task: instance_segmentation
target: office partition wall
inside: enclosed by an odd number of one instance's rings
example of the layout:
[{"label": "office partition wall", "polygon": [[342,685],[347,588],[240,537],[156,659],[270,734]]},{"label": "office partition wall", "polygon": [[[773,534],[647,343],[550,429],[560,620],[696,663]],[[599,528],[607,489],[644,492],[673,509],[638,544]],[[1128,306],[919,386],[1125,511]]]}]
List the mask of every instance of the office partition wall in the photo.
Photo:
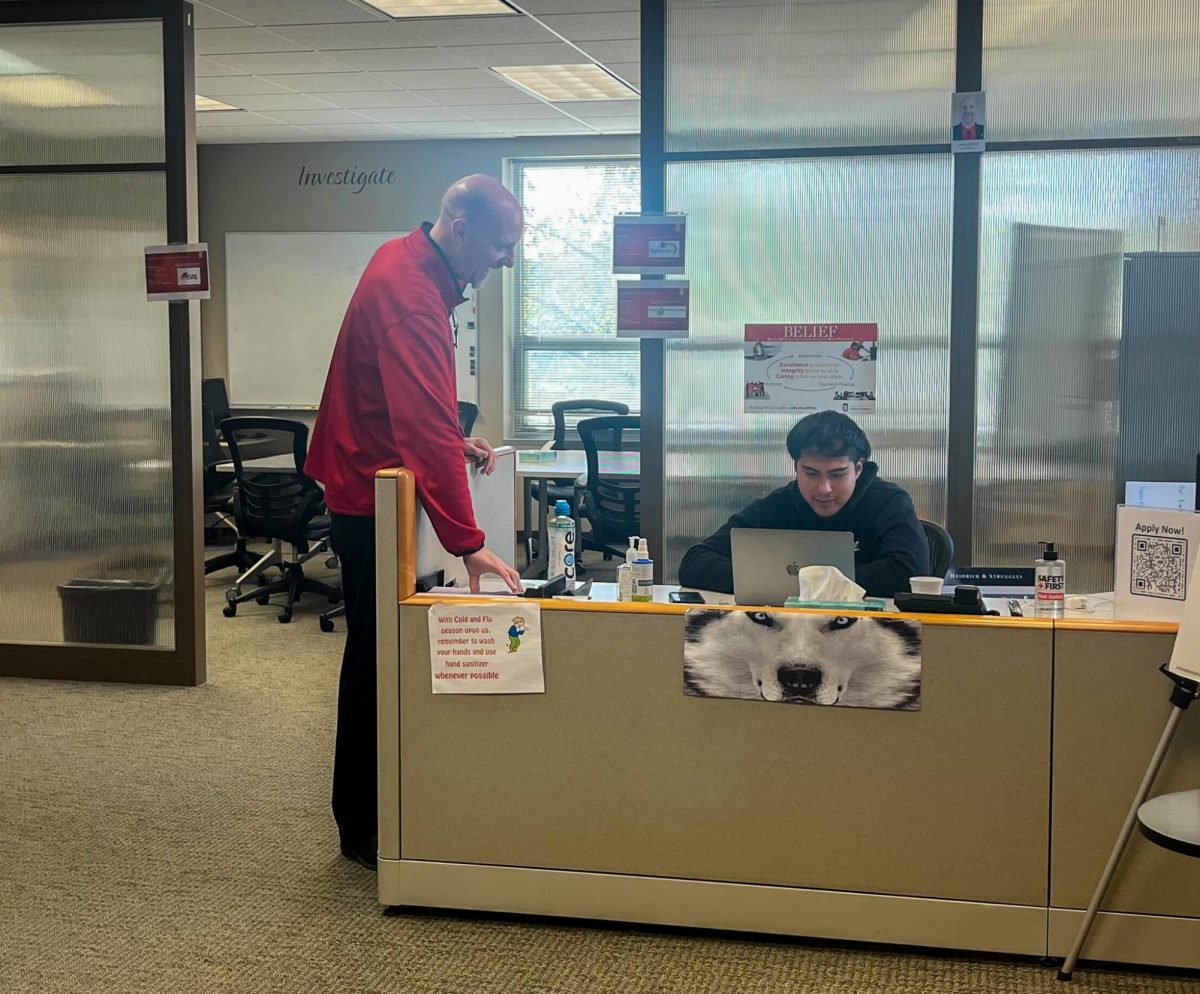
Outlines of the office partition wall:
[{"label": "office partition wall", "polygon": [[198,341],[186,303],[149,303],[145,295],[143,248],[188,239],[194,230],[194,197],[189,197],[189,163],[193,161],[191,7],[182,3],[0,3],[0,453],[0,674],[194,684],[204,677],[203,615],[196,569],[200,558],[194,409],[198,375]]},{"label": "office partition wall", "polygon": [[[672,580],[682,551],[747,502],[790,478],[783,440],[795,415],[744,413],[740,386],[743,325],[752,322],[863,322],[879,324],[878,407],[859,419],[877,447],[882,473],[911,490],[920,515],[948,524],[960,563],[1027,565],[1040,538],[1070,550],[1073,589],[1108,590],[1112,578],[1122,254],[1198,248],[1200,133],[1194,110],[1200,25],[1188,0],[1074,2],[1070,0],[878,0],[874,2],[646,0],[643,21],[643,208],[688,212],[693,310],[691,339],[643,345],[643,416],[661,410],[663,477],[644,481],[647,495],[662,487],[663,576]],[[986,152],[950,153],[951,93],[986,91]],[[651,537],[662,522],[646,512]]]}]

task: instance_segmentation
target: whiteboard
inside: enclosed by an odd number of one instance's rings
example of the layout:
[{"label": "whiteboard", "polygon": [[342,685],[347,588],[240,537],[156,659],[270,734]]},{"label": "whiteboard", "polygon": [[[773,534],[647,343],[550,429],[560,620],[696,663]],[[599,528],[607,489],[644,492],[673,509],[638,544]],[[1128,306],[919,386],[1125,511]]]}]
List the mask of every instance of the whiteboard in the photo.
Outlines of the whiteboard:
[{"label": "whiteboard", "polygon": [[[485,476],[472,465],[468,465],[468,479],[477,524],[485,533],[487,546],[506,563],[515,568],[515,480],[516,450],[510,446],[496,448],[497,461],[493,474]],[[416,576],[422,577],[438,569],[445,570],[445,581],[455,580],[464,587],[469,580],[462,559],[451,555],[441,545],[426,513],[419,503],[416,528]]]},{"label": "whiteboard", "polygon": [[[333,348],[350,299],[369,260],[380,244],[408,232],[361,231],[357,232],[228,232],[225,237],[225,298],[228,359],[228,384],[231,406],[243,408],[315,408],[319,404]],[[460,377],[459,398],[476,402],[475,379]],[[468,321],[460,317],[460,326],[465,329]],[[467,348],[460,335],[460,350]],[[462,309],[474,308],[471,300]],[[470,343],[477,351],[477,340]]]}]

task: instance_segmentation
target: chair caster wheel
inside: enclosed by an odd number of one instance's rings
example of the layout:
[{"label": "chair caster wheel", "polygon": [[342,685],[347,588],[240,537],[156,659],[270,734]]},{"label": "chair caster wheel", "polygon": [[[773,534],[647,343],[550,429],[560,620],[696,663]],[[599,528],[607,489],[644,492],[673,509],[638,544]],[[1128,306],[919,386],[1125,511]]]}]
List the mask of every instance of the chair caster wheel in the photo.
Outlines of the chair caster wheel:
[{"label": "chair caster wheel", "polygon": [[225,617],[232,617],[236,616],[237,610],[237,605],[233,603],[229,603],[223,608],[222,612]]},{"label": "chair caster wheel", "polygon": [[260,595],[255,597],[255,602],[260,605],[264,606],[269,604],[270,599],[269,595]]},{"label": "chair caster wheel", "polygon": [[225,598],[228,604],[233,605],[238,595],[238,592],[236,588],[231,588],[225,591]]},{"label": "chair caster wheel", "polygon": [[323,616],[320,616],[319,621],[319,626],[321,631],[327,633],[333,632],[335,628],[333,621]]},{"label": "chair caster wheel", "polygon": [[284,612],[279,615],[278,618],[279,623],[284,624],[289,624],[292,620],[292,612]]},{"label": "chair caster wheel", "polygon": [[341,603],[342,599],[341,595],[332,595],[328,597],[328,602],[335,605]]},{"label": "chair caster wheel", "polygon": [[330,556],[325,562],[326,567],[331,570],[339,568],[340,562],[337,556]]}]

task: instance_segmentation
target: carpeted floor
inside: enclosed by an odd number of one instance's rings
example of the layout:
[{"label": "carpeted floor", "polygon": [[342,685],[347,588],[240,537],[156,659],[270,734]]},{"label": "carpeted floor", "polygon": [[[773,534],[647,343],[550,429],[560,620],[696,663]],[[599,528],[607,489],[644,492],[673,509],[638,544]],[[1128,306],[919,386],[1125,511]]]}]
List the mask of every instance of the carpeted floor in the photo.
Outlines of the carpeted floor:
[{"label": "carpeted floor", "polygon": [[[447,916],[385,917],[375,901],[374,876],[339,857],[328,805],[336,684],[342,636],[320,634],[315,617],[325,604],[305,602],[289,627],[275,623],[275,609],[246,605],[234,620],[220,616],[225,577],[208,581],[209,683],[196,690],[0,679],[0,991],[4,994],[174,994],[178,992],[468,994],[783,992],[835,994],[1065,991],[1049,968],[1030,962],[628,929]],[[1070,988],[1077,992],[1200,993],[1200,977],[1087,969]]]}]

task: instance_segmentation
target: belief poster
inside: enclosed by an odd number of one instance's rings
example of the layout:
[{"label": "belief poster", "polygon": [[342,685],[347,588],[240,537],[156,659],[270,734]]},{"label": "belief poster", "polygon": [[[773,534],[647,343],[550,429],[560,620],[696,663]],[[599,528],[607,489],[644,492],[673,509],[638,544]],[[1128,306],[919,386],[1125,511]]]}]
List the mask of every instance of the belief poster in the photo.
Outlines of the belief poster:
[{"label": "belief poster", "polygon": [[744,355],[744,410],[748,413],[783,411],[809,413],[822,410],[835,410],[849,414],[874,413],[876,401],[876,372],[878,352],[878,325],[863,323],[747,324],[745,328]]}]

